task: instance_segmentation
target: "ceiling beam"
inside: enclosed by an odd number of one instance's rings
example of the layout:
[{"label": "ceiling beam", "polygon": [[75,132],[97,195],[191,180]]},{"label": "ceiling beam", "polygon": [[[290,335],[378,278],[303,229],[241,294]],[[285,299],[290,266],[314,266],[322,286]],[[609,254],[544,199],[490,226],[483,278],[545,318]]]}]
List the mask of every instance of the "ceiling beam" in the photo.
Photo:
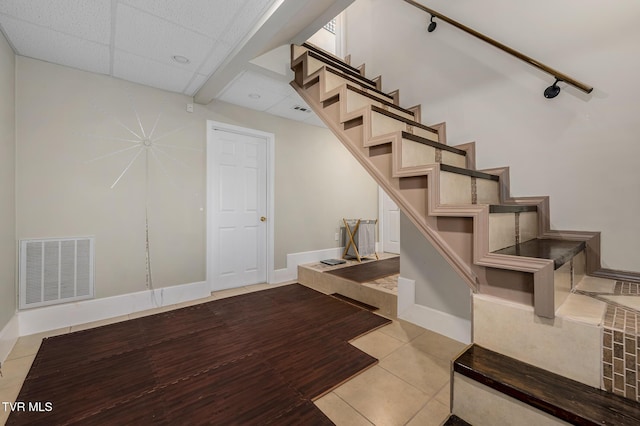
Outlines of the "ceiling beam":
[{"label": "ceiling beam", "polygon": [[261,21],[233,51],[210,77],[194,96],[194,102],[205,105],[213,100],[247,67],[249,62],[256,57],[284,44],[295,43],[299,44],[305,41],[332,19],[350,5],[355,0],[278,0]]}]

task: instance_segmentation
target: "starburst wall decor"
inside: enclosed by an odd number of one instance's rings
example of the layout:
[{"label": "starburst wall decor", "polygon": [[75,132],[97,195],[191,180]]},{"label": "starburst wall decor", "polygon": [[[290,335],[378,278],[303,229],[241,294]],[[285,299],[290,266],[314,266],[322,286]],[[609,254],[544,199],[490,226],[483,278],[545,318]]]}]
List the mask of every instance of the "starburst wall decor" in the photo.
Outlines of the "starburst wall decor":
[{"label": "starburst wall decor", "polygon": [[130,146],[116,149],[91,159],[86,164],[107,161],[111,158],[129,155],[127,163],[123,168],[121,164],[114,166],[114,179],[111,183],[110,189],[114,189],[123,182],[123,178],[135,167],[144,167],[145,232],[146,286],[148,290],[154,290],[151,263],[151,247],[149,235],[149,206],[150,162],[159,168],[170,183],[175,189],[181,189],[169,171],[167,164],[174,163],[189,171],[190,166],[169,152],[174,149],[192,151],[202,153],[202,149],[179,145],[166,142],[167,138],[195,124],[192,120],[185,124],[159,134],[158,129],[164,113],[160,112],[156,116],[151,126],[144,124],[131,96],[127,97],[138,126],[129,126],[117,117],[94,105],[94,109],[127,132],[127,137],[92,134],[86,136],[96,141],[101,140],[129,144]]}]

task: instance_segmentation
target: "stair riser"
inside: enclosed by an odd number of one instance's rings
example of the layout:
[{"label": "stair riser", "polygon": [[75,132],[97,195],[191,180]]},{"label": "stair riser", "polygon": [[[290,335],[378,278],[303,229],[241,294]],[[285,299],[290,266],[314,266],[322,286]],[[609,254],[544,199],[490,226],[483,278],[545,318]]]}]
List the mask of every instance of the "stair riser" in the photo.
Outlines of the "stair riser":
[{"label": "stair riser", "polygon": [[465,156],[441,150],[431,146],[403,138],[401,145],[402,156],[401,163],[401,167],[410,167],[427,165],[437,163],[441,163],[464,168],[466,165],[466,158]]},{"label": "stair riser", "polygon": [[537,212],[521,212],[517,213],[493,213],[489,215],[489,250],[490,252],[531,240],[536,238],[538,234],[538,217]]},{"label": "stair riser", "polygon": [[[325,69],[322,69],[319,74],[321,81],[324,87],[323,88],[324,93],[329,93],[333,94],[335,90],[338,90],[342,87],[347,84],[355,84],[351,81]],[[360,85],[359,89],[376,98],[382,101],[390,102],[391,99],[377,92],[378,91],[371,90],[365,85]]]},{"label": "stair riser", "polygon": [[475,426],[516,425],[556,426],[569,424],[546,413],[536,409],[522,402],[498,392],[458,373],[453,373],[453,397],[452,414],[456,415],[467,422]]},{"label": "stair riser", "polygon": [[499,183],[496,181],[472,177],[455,173],[440,171],[440,202],[444,205],[467,204],[499,204]]}]

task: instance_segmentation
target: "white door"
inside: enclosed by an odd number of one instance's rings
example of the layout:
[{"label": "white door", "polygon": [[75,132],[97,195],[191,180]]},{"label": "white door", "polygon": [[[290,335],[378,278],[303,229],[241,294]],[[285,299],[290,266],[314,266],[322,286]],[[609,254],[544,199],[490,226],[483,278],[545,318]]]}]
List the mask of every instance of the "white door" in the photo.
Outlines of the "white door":
[{"label": "white door", "polygon": [[382,217],[383,217],[382,236],[382,243],[384,252],[399,254],[400,252],[400,211],[398,207],[392,199],[387,194],[384,190],[380,189]]},{"label": "white door", "polygon": [[267,139],[258,135],[232,130],[221,129],[213,127],[208,140],[208,165],[209,229],[208,272],[212,290],[231,288],[267,281],[267,211]]}]

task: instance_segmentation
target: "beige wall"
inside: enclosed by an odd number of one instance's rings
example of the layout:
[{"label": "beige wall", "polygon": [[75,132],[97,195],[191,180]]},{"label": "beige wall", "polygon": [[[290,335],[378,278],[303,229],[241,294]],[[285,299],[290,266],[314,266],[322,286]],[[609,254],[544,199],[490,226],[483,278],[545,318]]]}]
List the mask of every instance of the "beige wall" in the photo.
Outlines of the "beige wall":
[{"label": "beige wall", "polygon": [[596,0],[557,2],[549,0],[525,3],[490,0],[486,2],[431,0],[430,7],[596,87],[590,97],[568,86],[553,100],[546,100],[542,94],[553,78],[440,21],[434,33],[425,32],[428,15],[406,3],[381,0],[358,0],[347,11],[347,50],[356,66],[365,61],[368,76],[382,74],[385,91],[399,89],[402,106],[422,104],[423,121],[428,124],[446,121],[449,144],[457,144],[475,140],[478,169],[510,165],[513,196],[550,195],[551,223],[554,229],[602,231],[603,268],[640,271],[640,222],[636,219],[640,206],[640,169],[637,164],[640,153],[638,112],[640,61],[637,51],[640,29],[635,19],[640,15],[640,3],[617,0],[604,3]]},{"label": "beige wall", "polygon": [[339,243],[333,239],[343,218],[377,218],[377,186],[373,180],[332,134],[329,130],[293,121],[224,103],[213,102],[206,107],[208,117],[215,120],[268,132],[275,134],[275,269],[286,268],[286,254],[337,247]]},{"label": "beige wall", "polygon": [[16,307],[16,287],[15,282],[16,260],[15,210],[15,182],[14,178],[15,162],[15,55],[2,34],[0,32],[0,331],[5,326],[14,314]]},{"label": "beige wall", "polygon": [[[376,214],[376,186],[327,130],[225,104],[214,104],[207,107],[196,105],[193,115],[185,111],[191,98],[27,58],[17,57],[17,234],[18,239],[94,235],[96,239],[96,296],[103,297],[145,290],[145,207],[148,205],[153,285],[159,287],[205,280],[205,156],[206,120],[210,119],[275,133],[276,145],[276,269],[284,267],[287,253],[336,247],[333,236],[342,216],[370,216]],[[127,140],[137,140],[141,132],[139,121],[147,135],[155,128],[152,138],[160,147],[149,158],[148,181],[143,151],[114,188],[110,188],[138,151],[137,146]],[[330,191],[323,184],[334,185],[336,191]]]}]

